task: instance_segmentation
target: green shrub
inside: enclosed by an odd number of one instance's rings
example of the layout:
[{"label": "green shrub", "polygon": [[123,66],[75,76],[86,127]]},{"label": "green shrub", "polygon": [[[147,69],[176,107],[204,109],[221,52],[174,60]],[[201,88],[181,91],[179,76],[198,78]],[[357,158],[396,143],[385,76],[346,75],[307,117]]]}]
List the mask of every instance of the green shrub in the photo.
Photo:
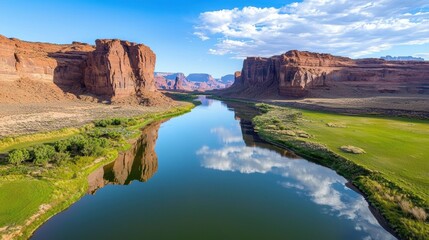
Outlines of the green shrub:
[{"label": "green shrub", "polygon": [[138,124],[136,123],[138,123],[136,119],[130,118],[132,119],[128,119],[127,126],[133,126]]},{"label": "green shrub", "polygon": [[108,127],[106,126],[110,125],[110,120],[108,120],[102,119],[104,120],[95,121],[94,123],[96,127]]},{"label": "green shrub", "polygon": [[51,161],[57,164],[60,165],[71,160],[71,157],[69,152],[56,152],[52,157]]},{"label": "green shrub", "polygon": [[7,161],[11,164],[19,165],[20,164],[24,161],[29,160],[30,158],[30,154],[28,150],[26,149],[17,149],[10,152],[7,157]]},{"label": "green shrub", "polygon": [[58,152],[66,152],[70,147],[70,141],[66,140],[60,140],[62,141],[58,141],[54,143],[55,150]]},{"label": "green shrub", "polygon": [[122,124],[122,120],[117,118],[115,118],[111,120],[111,125],[116,125],[117,126]]},{"label": "green shrub", "polygon": [[290,120],[288,121],[291,121],[295,122],[301,119],[303,115],[302,116],[302,112],[295,112],[293,113],[292,113],[288,115],[287,114],[287,118]]},{"label": "green shrub", "polygon": [[107,145],[107,140],[104,138],[92,138],[88,139],[83,146],[82,150],[80,151],[81,155],[86,156],[99,156],[102,154],[103,150]]},{"label": "green shrub", "polygon": [[266,113],[270,111],[272,108],[273,107],[269,105],[264,103],[260,103],[256,104],[256,107],[260,109],[259,110],[263,113]]},{"label": "green shrub", "polygon": [[103,137],[111,139],[118,140],[122,137],[122,134],[120,132],[114,131],[110,131],[106,132],[103,136]]},{"label": "green shrub", "polygon": [[37,165],[45,165],[50,161],[51,161],[55,153],[56,152],[54,147],[50,145],[37,145],[32,151],[33,159],[33,163]]},{"label": "green shrub", "polygon": [[106,127],[110,125],[112,125],[117,126],[122,125],[127,123],[127,121],[119,118],[114,118],[112,119],[106,119],[95,121],[94,123],[96,127]]},{"label": "green shrub", "polygon": [[70,144],[68,148],[68,151],[71,152],[72,155],[80,155],[81,152],[84,147],[87,143],[87,139],[83,136],[81,134],[70,139]]}]

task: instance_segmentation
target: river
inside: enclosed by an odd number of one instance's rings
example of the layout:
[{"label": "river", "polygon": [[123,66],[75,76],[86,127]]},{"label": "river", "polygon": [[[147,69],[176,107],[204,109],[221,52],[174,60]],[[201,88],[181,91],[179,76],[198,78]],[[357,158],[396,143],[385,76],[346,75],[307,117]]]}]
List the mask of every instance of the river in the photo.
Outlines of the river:
[{"label": "river", "polygon": [[252,107],[239,103],[226,103],[201,97],[202,103],[189,113],[166,121],[152,124],[144,129],[141,136],[130,150],[120,155],[116,161],[99,169],[89,176],[88,194],[69,208],[53,217],[35,232],[31,239],[225,239],[396,239],[381,226],[371,212],[365,198],[347,186],[347,180],[340,176],[334,171],[296,156],[292,153],[262,142],[254,133],[251,123]]}]

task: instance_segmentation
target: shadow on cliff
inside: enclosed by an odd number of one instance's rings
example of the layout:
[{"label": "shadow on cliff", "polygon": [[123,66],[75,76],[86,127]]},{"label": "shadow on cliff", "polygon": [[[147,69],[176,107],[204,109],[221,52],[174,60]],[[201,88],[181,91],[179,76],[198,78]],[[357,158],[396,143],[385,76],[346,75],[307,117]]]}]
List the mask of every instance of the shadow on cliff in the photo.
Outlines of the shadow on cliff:
[{"label": "shadow on cliff", "polygon": [[86,62],[88,51],[81,51],[72,47],[72,50],[68,51],[64,51],[51,53],[48,53],[48,57],[53,58],[57,63],[57,64],[53,72],[53,81],[55,85],[61,89],[64,93],[71,94],[80,99],[102,102],[107,100],[106,98],[88,93],[85,87],[84,80]]}]

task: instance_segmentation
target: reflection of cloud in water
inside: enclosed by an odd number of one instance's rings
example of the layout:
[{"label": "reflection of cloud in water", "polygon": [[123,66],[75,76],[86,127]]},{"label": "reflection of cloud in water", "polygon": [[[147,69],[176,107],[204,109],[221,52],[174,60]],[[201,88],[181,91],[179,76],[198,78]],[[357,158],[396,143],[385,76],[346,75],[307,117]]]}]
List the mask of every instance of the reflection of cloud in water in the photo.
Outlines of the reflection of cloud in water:
[{"label": "reflection of cloud in water", "polygon": [[[245,174],[258,173],[271,173],[281,175],[283,178],[280,183],[283,187],[295,189],[311,197],[312,201],[320,205],[327,206],[330,211],[344,217],[353,220],[356,224],[355,229],[369,233],[368,239],[394,239],[392,236],[380,227],[377,221],[368,208],[368,204],[363,197],[345,186],[346,180],[329,169],[304,160],[291,160],[284,157],[273,151],[256,147],[238,146],[226,146],[221,149],[212,149],[207,146],[204,146],[196,153],[203,158],[202,165],[206,168],[224,171],[240,172]],[[211,132],[226,135],[224,130],[214,130]]]},{"label": "reflection of cloud in water", "polygon": [[224,143],[235,143],[240,142],[243,140],[241,136],[238,136],[233,134],[227,129],[223,127],[219,127],[211,129],[211,133],[215,133],[216,134],[221,138]]}]

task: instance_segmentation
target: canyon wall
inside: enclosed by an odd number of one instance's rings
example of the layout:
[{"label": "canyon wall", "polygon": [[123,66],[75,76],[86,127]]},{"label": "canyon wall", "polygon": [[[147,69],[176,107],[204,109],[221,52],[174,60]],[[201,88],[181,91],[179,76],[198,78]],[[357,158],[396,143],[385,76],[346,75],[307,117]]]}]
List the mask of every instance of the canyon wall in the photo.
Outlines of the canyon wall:
[{"label": "canyon wall", "polygon": [[429,93],[429,62],[405,61],[387,61],[380,59],[361,59],[357,60],[325,54],[298,51],[294,50],[281,55],[268,58],[256,57],[250,57],[244,60],[242,71],[235,74],[235,82],[231,88],[225,91],[225,95],[248,97],[271,97],[275,96],[290,97],[298,97],[311,96],[321,90],[327,94],[338,95],[343,91],[345,95],[354,94],[370,94],[391,93],[422,94]]},{"label": "canyon wall", "polygon": [[[10,39],[0,35],[0,84],[3,88],[17,91],[0,91],[0,103],[5,96],[14,99],[18,99],[24,87],[28,88],[23,92],[28,92],[37,85],[36,89],[40,89],[43,91],[33,91],[33,95],[45,95],[50,92],[55,92],[58,99],[58,93],[71,93],[75,95],[87,94],[100,100],[116,101],[131,100],[140,103],[156,102],[155,98],[164,98],[157,93],[154,78],[154,72],[156,57],[149,47],[142,45],[119,40],[96,40],[96,47],[75,41],[71,44],[56,44],[27,42],[16,39]],[[26,84],[21,83],[26,80]]]}]

